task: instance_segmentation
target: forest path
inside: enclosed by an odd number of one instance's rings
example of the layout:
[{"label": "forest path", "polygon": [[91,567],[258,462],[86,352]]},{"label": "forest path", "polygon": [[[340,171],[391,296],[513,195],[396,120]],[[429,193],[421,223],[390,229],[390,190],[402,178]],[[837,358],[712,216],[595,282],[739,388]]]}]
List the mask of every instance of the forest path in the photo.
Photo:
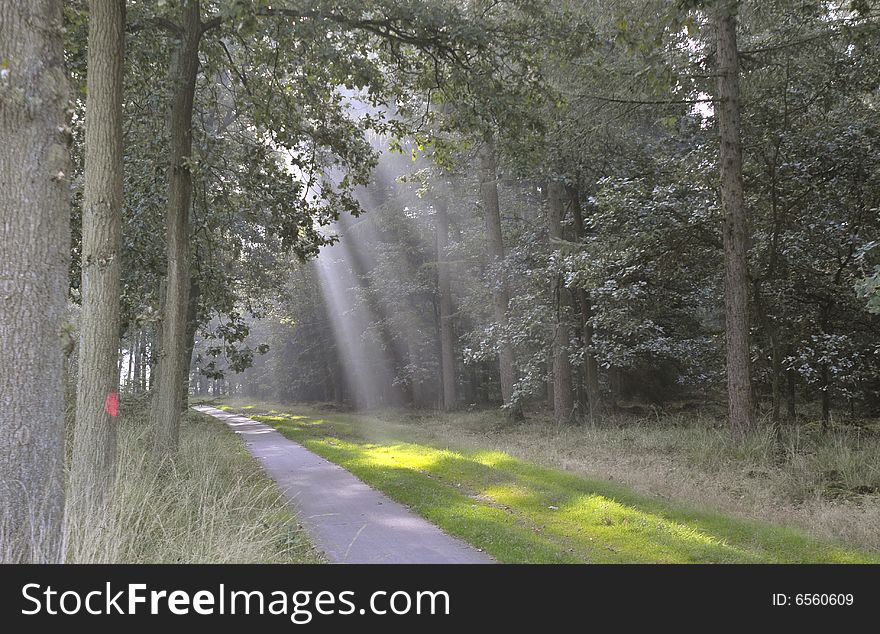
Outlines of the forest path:
[{"label": "forest path", "polygon": [[195,406],[194,409],[222,420],[241,437],[250,453],[256,457],[297,512],[297,517],[315,543],[332,563],[495,563],[489,556],[446,534],[437,527],[381,493],[371,488],[342,467],[328,461],[282,435],[271,427],[248,418],[207,406]]}]

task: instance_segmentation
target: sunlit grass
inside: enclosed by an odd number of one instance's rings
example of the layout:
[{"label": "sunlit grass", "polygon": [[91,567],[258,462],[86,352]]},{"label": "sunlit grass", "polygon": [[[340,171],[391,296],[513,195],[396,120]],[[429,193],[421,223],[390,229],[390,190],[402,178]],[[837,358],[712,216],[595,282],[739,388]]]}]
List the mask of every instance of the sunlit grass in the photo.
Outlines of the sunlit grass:
[{"label": "sunlit grass", "polygon": [[277,428],[283,434],[349,470],[369,484],[408,506],[440,527],[482,549],[502,562],[719,562],[742,563],[773,562],[880,562],[880,556],[812,539],[795,530],[692,509],[640,495],[615,482],[591,479],[529,463],[500,451],[454,450],[423,441],[417,430],[412,434],[401,433],[400,425],[386,425],[376,417],[324,413],[314,416],[256,406],[248,415]]}]

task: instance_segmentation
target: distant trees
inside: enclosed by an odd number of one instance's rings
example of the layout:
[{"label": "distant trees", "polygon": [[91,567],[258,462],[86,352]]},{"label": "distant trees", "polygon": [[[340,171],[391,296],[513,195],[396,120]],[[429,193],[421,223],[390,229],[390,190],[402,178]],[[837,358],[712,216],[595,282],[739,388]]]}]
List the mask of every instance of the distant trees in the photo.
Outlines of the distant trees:
[{"label": "distant trees", "polygon": [[508,284],[505,278],[505,253],[498,193],[498,179],[494,139],[489,135],[483,140],[480,152],[480,196],[485,226],[486,241],[491,271],[489,279],[495,323],[499,331],[498,355],[500,372],[500,383],[502,400],[510,416],[515,419],[522,417],[521,404],[514,400],[514,391],[517,378],[516,360],[514,348],[507,336],[509,324],[508,310],[509,304],[509,295]]},{"label": "distant trees", "polygon": [[456,373],[457,375],[455,333],[453,325],[453,304],[448,256],[449,225],[447,193],[442,188],[434,199],[437,264],[437,298],[440,346],[440,355],[442,386],[442,408],[447,411],[453,410],[458,406]]},{"label": "distant trees", "polygon": [[[454,262],[449,288],[404,282],[412,272],[380,262],[362,272],[368,283],[357,292],[370,294],[373,279],[411,301],[412,320],[424,323],[446,295],[453,297],[456,341],[398,367],[397,377],[434,375],[438,392],[448,378],[439,359],[455,349],[456,385],[465,403],[537,404],[548,398],[561,421],[567,412],[597,413],[635,400],[656,403],[695,398],[725,401],[731,429],[738,433],[797,414],[797,404],[812,403],[827,422],[834,407],[877,411],[880,382],[874,351],[879,323],[865,308],[875,300],[877,201],[875,83],[877,16],[870,7],[810,3],[656,3],[654,11],[631,11],[628,2],[609,10],[553,2],[530,8],[529,19],[506,3],[474,4],[475,18],[498,35],[491,43],[503,65],[474,63],[467,72],[440,74],[425,96],[414,90],[398,113],[429,119],[433,133],[427,147],[453,184],[446,196],[450,229],[445,251]],[[409,228],[374,239],[361,230],[356,238],[364,259],[391,249],[415,250],[414,259],[434,260],[435,236],[420,227],[435,205],[399,194],[396,222]],[[386,206],[372,208],[365,222],[384,228],[392,217]],[[386,331],[402,346],[409,334],[391,329]],[[432,170],[416,160],[413,171]],[[345,351],[337,350],[336,361],[345,364]],[[428,291],[436,303],[421,303]]]},{"label": "distant trees", "polygon": [[[156,9],[142,8],[132,25],[140,32],[165,35],[173,44],[172,62],[168,77],[171,94],[167,152],[170,159],[166,221],[167,258],[159,340],[161,347],[151,417],[159,444],[173,452],[189,359],[197,324],[212,312],[211,302],[230,298],[205,282],[213,273],[192,270],[191,239],[194,229],[203,231],[208,242],[220,238],[231,250],[247,241],[247,248],[279,244],[303,259],[313,255],[326,239],[317,229],[346,212],[358,213],[358,206],[350,191],[367,181],[373,160],[363,133],[388,125],[379,116],[350,120],[339,87],[366,93],[371,104],[381,104],[393,91],[432,64],[456,63],[456,51],[479,37],[477,30],[448,31],[445,24],[459,15],[455,3],[445,3],[435,9],[388,0],[337,3],[307,2],[292,6],[252,6],[239,2],[218,9],[202,7],[197,0],[186,0],[178,6]],[[212,198],[242,217],[252,235],[245,241],[220,220],[217,206],[207,204]],[[246,138],[243,162],[236,165],[227,155],[216,155],[225,135],[235,135],[238,145]],[[236,180],[261,193],[259,203],[228,186]],[[191,151],[194,132],[213,148],[213,153]],[[194,192],[203,196],[196,204],[203,215],[198,226],[192,209]],[[205,86],[199,86],[200,53],[206,58]],[[189,288],[202,289],[199,302],[189,302]],[[341,169],[347,173],[343,179],[332,178],[331,172]],[[201,130],[193,117],[200,112]],[[302,178],[290,178],[292,169]],[[319,43],[333,41],[329,49]]]},{"label": "distant trees", "polygon": [[[574,293],[577,300],[578,323],[582,348],[583,380],[586,414],[590,420],[602,413],[603,407],[599,377],[599,371],[594,344],[594,329],[592,300],[590,294],[581,286],[575,286]],[[582,244],[585,239],[585,225],[582,209],[582,203],[579,188],[572,185],[566,188],[572,215],[571,219],[575,241]]]},{"label": "distant trees", "polygon": [[[552,348],[553,403],[554,417],[558,423],[572,420],[574,416],[574,408],[572,374],[570,355],[571,336],[569,326],[571,318],[569,314],[570,304],[570,293],[560,273],[552,271],[555,266],[555,261],[551,263],[551,273],[550,284],[552,321],[553,325]],[[551,241],[551,251],[557,250],[563,238],[563,227],[567,198],[564,184],[558,181],[552,181],[547,185],[548,193],[547,218],[548,234]]]},{"label": "distant trees", "polygon": [[4,446],[0,454],[0,561],[7,563],[57,563],[63,559],[61,526],[64,503],[64,436],[63,325],[70,258],[70,165],[68,147],[70,131],[66,114],[70,94],[65,70],[62,34],[62,2],[51,0],[30,4],[6,0],[0,2],[0,214],[4,234],[0,244],[0,432]]}]

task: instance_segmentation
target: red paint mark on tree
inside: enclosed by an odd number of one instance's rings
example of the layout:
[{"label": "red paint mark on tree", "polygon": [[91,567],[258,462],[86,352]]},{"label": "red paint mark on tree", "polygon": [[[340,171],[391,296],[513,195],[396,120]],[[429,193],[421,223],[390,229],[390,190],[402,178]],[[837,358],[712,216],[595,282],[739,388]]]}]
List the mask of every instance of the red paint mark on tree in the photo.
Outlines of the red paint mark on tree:
[{"label": "red paint mark on tree", "polygon": [[118,410],[118,396],[117,392],[109,392],[105,400],[105,411],[112,417],[117,416]]}]

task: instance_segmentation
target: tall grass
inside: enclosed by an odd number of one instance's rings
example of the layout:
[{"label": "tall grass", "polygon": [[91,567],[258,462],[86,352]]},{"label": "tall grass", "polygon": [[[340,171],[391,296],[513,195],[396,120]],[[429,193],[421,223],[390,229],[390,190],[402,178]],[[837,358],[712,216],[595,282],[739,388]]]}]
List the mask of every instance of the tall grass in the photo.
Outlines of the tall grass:
[{"label": "tall grass", "polygon": [[280,563],[319,562],[320,557],[311,546],[272,482],[266,477],[235,435],[214,419],[195,413],[187,413],[181,426],[180,451],[174,459],[156,460],[151,454],[146,402],[134,400],[123,403],[118,430],[118,468],[110,502],[100,517],[75,525],[69,517],[66,522],[67,561],[75,563]]},{"label": "tall grass", "polygon": [[425,426],[454,444],[489,446],[511,452],[517,456],[592,476],[613,478],[649,494],[692,502],[711,508],[801,528],[818,537],[837,539],[880,551],[880,433],[842,426],[823,435],[817,423],[784,426],[779,438],[769,425],[741,439],[734,438],[716,416],[689,413],[639,419],[609,416],[596,425],[579,427],[559,427],[541,419],[512,428],[501,428],[488,417],[462,414],[442,423],[439,430]]}]

